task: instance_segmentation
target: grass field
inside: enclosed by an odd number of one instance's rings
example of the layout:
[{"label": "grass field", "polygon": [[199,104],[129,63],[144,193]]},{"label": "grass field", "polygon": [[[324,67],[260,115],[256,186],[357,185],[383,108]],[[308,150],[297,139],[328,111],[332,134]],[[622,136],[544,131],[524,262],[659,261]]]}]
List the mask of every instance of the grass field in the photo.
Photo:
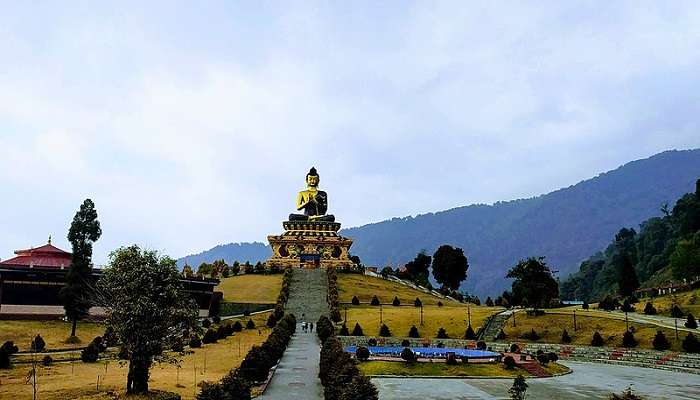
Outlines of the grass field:
[{"label": "grass field", "polygon": [[[561,343],[561,335],[565,328],[572,339],[572,344],[589,346],[595,330],[599,332],[605,341],[605,346],[612,347],[621,347],[623,334],[626,328],[624,320],[587,315],[577,311],[577,330],[574,331],[572,314],[558,314],[548,313],[543,316],[534,317],[528,316],[523,313],[518,313],[516,317],[516,327],[513,327],[513,317],[509,319],[504,329],[507,336],[506,341],[519,342],[529,342],[519,337],[532,329],[542,337],[536,342],[545,343]],[[681,347],[680,342],[686,337],[684,332],[679,333],[680,341],[675,341],[675,334],[673,329],[659,328],[652,325],[629,322],[630,329],[634,329],[634,336],[639,343],[638,348],[649,349],[653,348],[651,342],[657,330],[662,330],[672,346],[671,350],[680,351]]]},{"label": "grass field", "polygon": [[339,301],[342,303],[351,302],[353,296],[357,296],[362,304],[369,304],[375,294],[377,295],[381,303],[390,304],[394,298],[394,296],[398,296],[402,304],[413,304],[416,297],[420,298],[423,305],[436,305],[440,300],[445,304],[459,304],[450,300],[446,300],[389,280],[356,274],[338,274]]},{"label": "grass field", "polygon": [[[427,363],[421,362],[410,364],[400,361],[371,361],[359,363],[359,367],[362,372],[367,375],[386,375],[409,376],[463,376],[498,377],[515,377],[519,375],[530,376],[528,372],[522,369],[518,368],[511,370],[505,369],[503,365],[494,363],[460,364],[451,366],[444,363]],[[554,363],[549,363],[545,369],[552,374],[562,373],[569,370],[562,365]]]},{"label": "grass field", "polygon": [[283,274],[264,275],[252,274],[250,275],[240,275],[222,279],[220,284],[214,290],[221,291],[224,293],[224,301],[228,302],[247,303],[275,303],[281,289]]},{"label": "grass field", "polygon": [[[393,336],[406,337],[412,325],[417,327],[421,336],[427,338],[435,337],[439,328],[443,327],[451,338],[462,338],[466,330],[467,324],[467,305],[452,302],[442,307],[431,305],[423,307],[423,326],[420,325],[420,308],[409,306],[383,306],[381,311],[383,323],[389,327]],[[370,336],[378,335],[380,324],[380,306],[361,305],[348,307],[347,316],[347,325],[350,332],[358,322],[363,329],[365,335]],[[498,307],[470,306],[472,326],[475,332],[482,325],[488,316],[500,310]],[[341,317],[345,318],[345,308],[341,305]]]},{"label": "grass field", "polygon": [[80,347],[85,347],[94,337],[103,335],[105,329],[104,324],[95,322],[79,322],[77,328],[76,333],[83,343],[73,344],[68,344],[62,343],[70,336],[71,330],[71,323],[60,321],[30,321],[0,320],[0,344],[6,341],[12,341],[19,347],[20,351],[29,351],[32,339],[39,333],[45,341],[47,350],[66,349]]},{"label": "grass field", "polygon": [[656,308],[658,313],[662,315],[669,316],[675,300],[684,313],[692,313],[697,319],[700,315],[700,289],[696,289],[696,290],[669,295],[661,296],[654,298],[641,298],[639,303],[635,305],[636,311],[642,313],[647,302],[651,302]]},{"label": "grass field", "polygon": [[[150,389],[177,392],[185,399],[193,399],[200,389],[199,385],[204,381],[217,381],[240,363],[252,346],[263,342],[271,330],[263,326],[268,314],[260,314],[252,317],[259,329],[245,330],[215,344],[208,344],[183,357],[178,367],[171,364],[156,364],[151,370]],[[115,398],[107,392],[123,393],[126,385],[127,364],[121,365],[117,360],[88,364],[80,362],[66,363],[57,363],[50,367],[40,367],[38,373],[38,398],[44,400],[83,399],[98,400]],[[0,370],[0,398],[21,400],[32,398],[32,386],[25,384],[25,379],[30,366],[17,364],[11,370]],[[100,379],[99,391],[96,386],[98,375]]]}]

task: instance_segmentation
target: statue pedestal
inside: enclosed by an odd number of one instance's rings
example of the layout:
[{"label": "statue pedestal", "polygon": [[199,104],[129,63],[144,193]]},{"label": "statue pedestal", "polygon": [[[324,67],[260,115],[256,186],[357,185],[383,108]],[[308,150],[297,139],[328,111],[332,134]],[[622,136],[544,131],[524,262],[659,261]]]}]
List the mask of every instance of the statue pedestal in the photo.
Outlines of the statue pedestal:
[{"label": "statue pedestal", "polygon": [[272,249],[272,257],[266,261],[267,266],[275,265],[281,267],[323,268],[334,267],[339,268],[350,267],[354,264],[349,258],[349,249],[353,243],[352,239],[343,237],[337,233],[341,225],[336,222],[310,221],[284,221],[283,225],[285,232],[281,235],[272,235],[267,237]]}]

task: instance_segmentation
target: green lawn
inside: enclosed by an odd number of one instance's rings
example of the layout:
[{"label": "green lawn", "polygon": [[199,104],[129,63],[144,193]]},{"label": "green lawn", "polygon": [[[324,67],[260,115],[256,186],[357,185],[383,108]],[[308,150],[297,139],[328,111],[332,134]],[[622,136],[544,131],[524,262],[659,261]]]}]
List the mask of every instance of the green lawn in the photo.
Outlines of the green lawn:
[{"label": "green lawn", "polygon": [[[511,370],[505,369],[503,364],[493,363],[459,364],[450,366],[445,363],[429,363],[419,362],[411,364],[401,361],[370,361],[359,363],[359,367],[362,372],[367,375],[386,375],[409,376],[465,376],[494,377],[514,377],[520,375],[529,376],[528,372],[519,368]],[[569,370],[561,364],[550,363],[544,368],[553,374],[562,373]]]},{"label": "green lawn", "polygon": [[221,279],[220,283],[214,290],[224,292],[224,301],[228,302],[245,303],[275,303],[281,289],[283,274],[263,275],[251,274],[249,275],[240,275]]}]

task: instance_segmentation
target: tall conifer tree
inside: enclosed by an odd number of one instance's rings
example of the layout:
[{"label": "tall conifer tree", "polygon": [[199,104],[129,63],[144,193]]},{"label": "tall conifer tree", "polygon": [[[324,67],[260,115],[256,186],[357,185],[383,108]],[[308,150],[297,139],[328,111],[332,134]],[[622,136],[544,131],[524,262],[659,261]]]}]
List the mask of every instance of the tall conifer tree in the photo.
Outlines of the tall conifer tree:
[{"label": "tall conifer tree", "polygon": [[66,284],[61,290],[60,295],[66,315],[72,323],[71,337],[75,336],[77,322],[87,316],[89,309],[92,304],[90,296],[92,268],[92,244],[99,239],[102,233],[93,201],[87,198],[80,207],[79,211],[75,215],[68,233],[68,238],[72,246],[72,256],[71,265],[66,277]]}]

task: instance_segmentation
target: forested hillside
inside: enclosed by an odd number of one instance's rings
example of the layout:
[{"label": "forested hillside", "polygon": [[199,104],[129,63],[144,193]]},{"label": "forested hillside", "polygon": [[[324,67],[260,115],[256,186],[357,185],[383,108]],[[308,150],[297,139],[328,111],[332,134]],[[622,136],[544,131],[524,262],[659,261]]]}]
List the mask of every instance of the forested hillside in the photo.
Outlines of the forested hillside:
[{"label": "forested hillside", "polygon": [[611,171],[569,187],[535,198],[497,203],[493,205],[474,205],[413,217],[399,218],[341,231],[355,240],[352,250],[368,265],[401,265],[412,259],[423,248],[431,254],[439,245],[449,244],[463,248],[471,266],[463,288],[480,296],[497,294],[510,285],[505,278],[506,271],[522,258],[530,256],[546,256],[548,264],[559,272],[558,276],[563,279],[576,270],[580,263],[591,255],[604,249],[622,226],[635,227],[642,221],[661,214],[662,204],[672,204],[683,194],[693,189],[700,172],[700,150],[668,151],[646,159],[631,162]]},{"label": "forested hillside", "polygon": [[641,224],[638,232],[633,228],[622,228],[603,252],[599,252],[581,264],[579,271],[564,282],[561,288],[562,298],[581,299],[587,301],[598,301],[608,294],[630,295],[620,286],[620,282],[632,290],[642,287],[652,287],[668,279],[680,280],[685,279],[690,281],[700,276],[700,178],[696,184],[695,193],[688,193],[682,196],[672,208],[664,208],[662,216],[649,219]]},{"label": "forested hillside", "polygon": [[[473,205],[411,217],[399,218],[340,231],[355,240],[351,252],[360,256],[364,264],[382,267],[389,264],[396,266],[402,265],[413,259],[420,250],[425,249],[430,255],[443,243],[463,248],[469,260],[470,267],[463,288],[482,297],[499,294],[511,284],[505,279],[506,271],[517,263],[519,259],[531,256],[546,256],[548,263],[562,280],[577,269],[581,262],[605,248],[621,227],[638,227],[639,222],[662,215],[661,208],[663,204],[673,205],[680,196],[692,190],[700,173],[700,150],[666,151],[649,158],[631,162],[611,171],[569,187],[534,198],[502,202],[491,205]],[[196,255],[186,257],[188,263],[195,267],[204,261],[209,262],[222,258],[228,262],[249,260],[253,263],[267,259],[270,254],[269,248],[261,243],[222,245]],[[177,261],[181,267],[184,263],[184,258]]]},{"label": "forested hillside", "polygon": [[251,243],[231,243],[223,245],[218,245],[211,249],[200,253],[183,257],[177,260],[178,267],[181,268],[186,264],[190,265],[195,270],[202,262],[210,263],[222,259],[231,265],[235,261],[242,263],[248,261],[253,264],[259,262],[263,262],[272,255],[269,247],[262,243],[257,242]]}]

